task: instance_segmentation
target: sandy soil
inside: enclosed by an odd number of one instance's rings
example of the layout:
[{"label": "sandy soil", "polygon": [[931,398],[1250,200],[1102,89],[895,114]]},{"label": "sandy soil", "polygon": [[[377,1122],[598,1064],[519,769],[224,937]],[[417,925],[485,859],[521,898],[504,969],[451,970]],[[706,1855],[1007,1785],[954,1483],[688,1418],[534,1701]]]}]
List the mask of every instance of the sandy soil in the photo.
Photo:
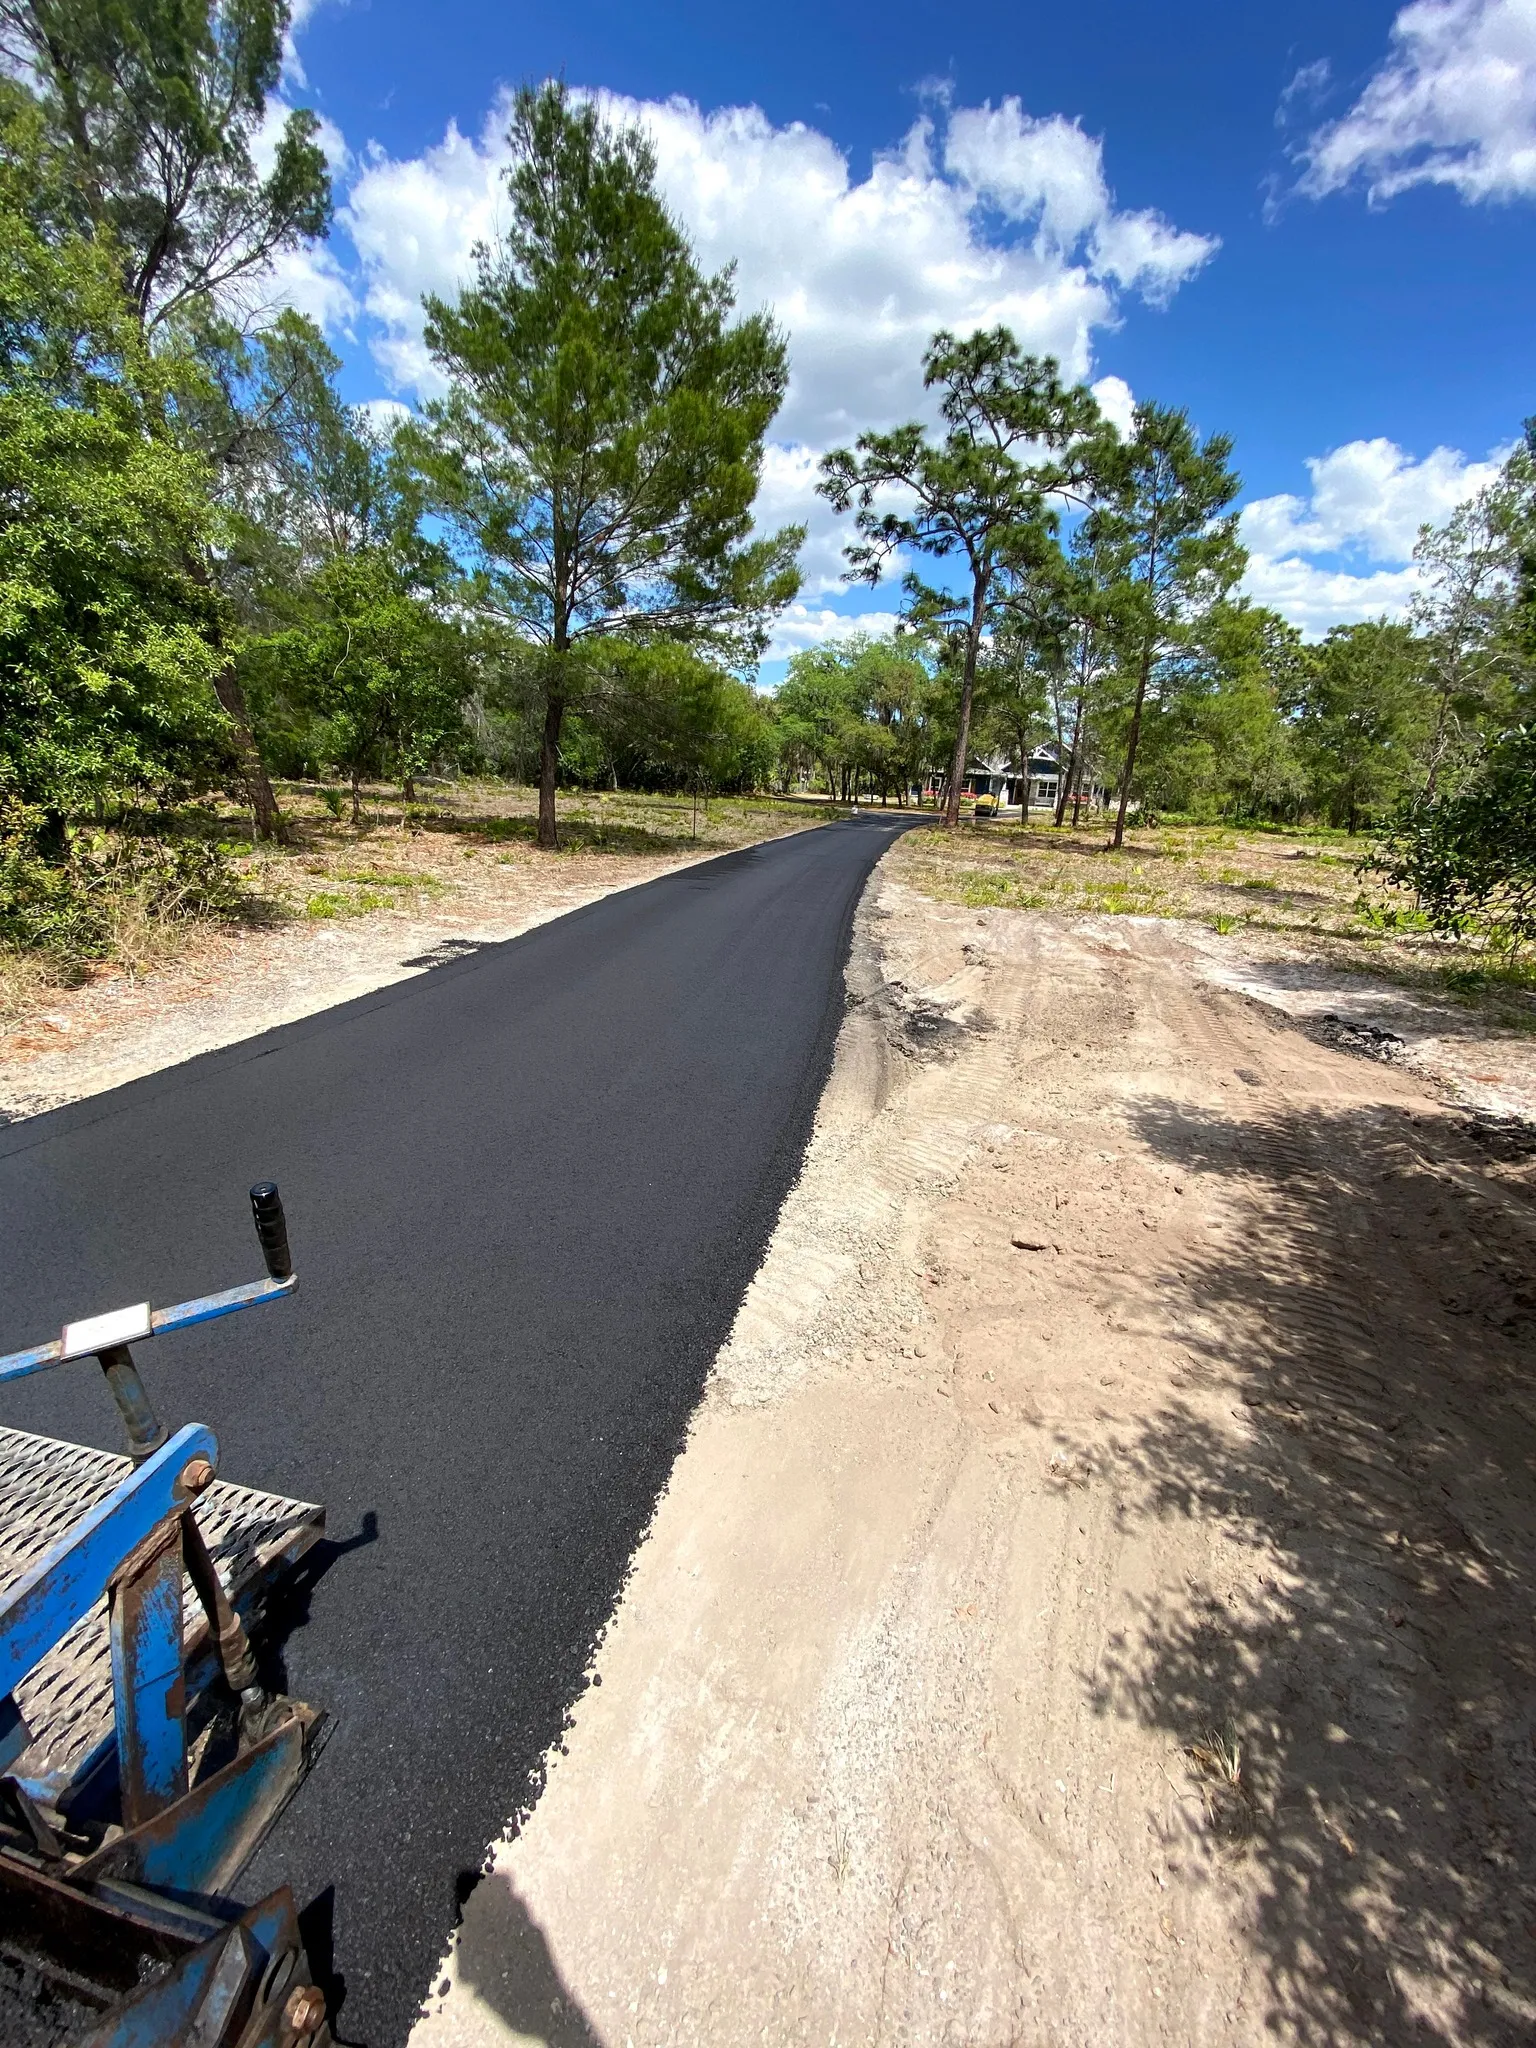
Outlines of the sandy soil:
[{"label": "sandy soil", "polygon": [[1324,1040],[1411,1068],[1439,1095],[1499,1117],[1536,1121],[1536,1030],[1500,1028],[1476,1009],[1454,1001],[1428,983],[1415,984],[1345,969],[1306,950],[1274,943],[1234,943],[1202,926],[1181,922],[1180,935],[1194,954],[1201,977],[1285,1013]]},{"label": "sandy soil", "polygon": [[1211,980],[1209,961],[1176,925],[935,905],[885,874],[867,897],[849,980],[855,997],[813,1144],[535,1810],[475,1889],[412,2048],[499,2043],[1516,2043],[1536,2029],[1536,1669],[1529,1624],[1536,1552],[1536,1158],[1521,1131],[1476,1119],[1417,1068]]}]

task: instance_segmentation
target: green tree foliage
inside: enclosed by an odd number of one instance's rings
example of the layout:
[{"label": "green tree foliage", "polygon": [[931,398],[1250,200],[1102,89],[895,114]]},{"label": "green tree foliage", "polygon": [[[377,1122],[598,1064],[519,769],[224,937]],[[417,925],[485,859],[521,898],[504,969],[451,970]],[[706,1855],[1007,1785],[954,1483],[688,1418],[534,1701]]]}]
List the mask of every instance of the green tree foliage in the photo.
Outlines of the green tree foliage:
[{"label": "green tree foliage", "polygon": [[1096,503],[1087,523],[1089,540],[1108,561],[1120,589],[1117,622],[1122,668],[1130,683],[1129,712],[1113,847],[1122,846],[1148,695],[1157,691],[1163,665],[1180,651],[1200,616],[1234,586],[1247,560],[1236,538],[1236,515],[1226,512],[1240,485],[1229,464],[1233,444],[1220,434],[1199,442],[1184,411],[1151,403],[1136,405],[1131,436],[1124,443],[1110,433],[1101,436],[1094,460]]},{"label": "green tree foliage", "polygon": [[[1074,608],[1077,594],[1073,571],[1054,538],[1041,531],[1029,560],[1009,564],[1005,596],[996,609],[994,628],[978,670],[977,695],[982,750],[1000,753],[1015,772],[1027,779],[1034,751],[1049,738],[1056,740],[1059,772],[1065,765],[1064,729],[1080,622]],[[1028,824],[1027,794],[1022,823]]]},{"label": "green tree foliage", "polygon": [[1286,710],[1305,687],[1309,658],[1295,629],[1272,611],[1243,600],[1222,599],[1193,621],[1176,658],[1165,663],[1161,689],[1146,706],[1136,789],[1149,813],[1165,811],[1255,819],[1298,817],[1305,803],[1306,785]]},{"label": "green tree foliage", "polygon": [[230,536],[220,566],[220,582],[242,627],[258,630],[272,606],[336,556],[387,542],[416,546],[419,506],[415,480],[394,453],[394,427],[341,400],[335,381],[341,364],[313,322],[288,309],[257,337],[233,337],[212,358],[213,375],[195,421],[195,439],[211,452]]},{"label": "green tree foliage", "polygon": [[935,764],[937,686],[909,638],[885,638],[856,634],[839,643],[796,653],[775,701],[781,754],[792,772],[812,765],[824,776],[829,794],[849,802],[865,788],[887,800],[892,790],[903,804],[908,788]]},{"label": "green tree foliage", "polygon": [[[279,72],[290,10],[285,0],[0,0],[0,45],[15,76],[28,80],[49,184],[59,194],[58,220],[111,253],[126,303],[141,330],[159,346],[211,355],[227,342],[229,314],[238,309],[249,315],[273,256],[325,231],[332,210],[329,179],[314,115],[301,111],[289,115],[265,176],[252,155]],[[230,646],[213,675],[260,836],[281,836],[281,814],[253,736]],[[190,559],[193,576],[216,587],[222,556],[205,548]],[[181,408],[177,428],[186,433],[204,409]]]},{"label": "green tree foliage", "polygon": [[1109,552],[1094,538],[1088,522],[1081,522],[1052,572],[1048,601],[1054,614],[1053,637],[1059,634],[1060,660],[1052,663],[1049,680],[1050,708],[1059,768],[1055,826],[1061,828],[1070,801],[1075,825],[1083,802],[1102,775],[1101,749],[1114,689],[1117,613],[1123,594],[1113,575]]},{"label": "green tree foliage", "polygon": [[449,553],[422,535],[414,477],[396,453],[395,436],[364,410],[343,404],[335,387],[336,360],[311,324],[290,313],[239,360],[240,386],[226,388],[229,418],[238,430],[224,464],[231,540],[221,573],[247,632],[239,667],[269,744],[283,732],[290,750],[307,751],[345,771],[352,785],[354,823],[360,817],[360,782],[369,775],[395,775],[407,788],[436,761],[458,757],[469,743],[463,708],[476,679],[470,637],[454,617],[457,580]]},{"label": "green tree foliage", "polygon": [[329,177],[312,112],[289,113],[266,175],[256,169],[252,147],[280,72],[291,8],[284,0],[0,0],[0,45],[14,74],[32,81],[49,141],[66,161],[76,222],[115,250],[127,299],[146,331],[177,316],[206,321],[213,301],[247,280],[255,282],[275,254],[325,232],[331,209]]},{"label": "green tree foliage", "polygon": [[510,127],[509,221],[498,243],[480,251],[476,281],[453,302],[428,301],[427,341],[451,388],[414,444],[418,461],[476,573],[473,595],[482,612],[515,628],[543,650],[535,671],[542,708],[539,844],[556,844],[555,793],[563,718],[591,671],[583,645],[605,637],[700,639],[741,658],[761,650],[766,617],[796,593],[799,528],[755,541],[749,536],[764,439],[788,379],[783,339],[764,315],[733,322],[730,274],[706,278],[655,191],[655,156],[640,131],[611,129],[593,106],[554,84],[517,94]]},{"label": "green tree foliage", "polygon": [[360,783],[366,776],[387,775],[403,781],[409,798],[414,781],[436,761],[461,751],[467,740],[462,711],[472,683],[462,632],[439,614],[411,575],[409,564],[387,546],[365,546],[333,556],[304,584],[296,623],[253,644],[248,656],[253,668],[280,676],[281,686],[318,721],[317,743],[324,758],[344,770],[352,785],[352,822],[360,823]]},{"label": "green tree foliage", "polygon": [[616,639],[599,645],[603,675],[591,692],[581,723],[593,730],[614,782],[640,787],[746,792],[765,786],[773,774],[777,737],[763,701],[754,689],[688,645],[670,641],[635,643]]},{"label": "green tree foliage", "polygon": [[1432,797],[1442,784],[1458,782],[1479,754],[1484,733],[1506,722],[1518,663],[1512,620],[1518,515],[1509,474],[1456,509],[1444,526],[1423,528],[1413,555],[1423,580],[1409,617],[1423,645],[1425,685],[1432,699],[1425,740],[1423,793]]},{"label": "green tree foliage", "polygon": [[1495,949],[1516,956],[1536,941],[1536,727],[1526,725],[1501,736],[1463,788],[1434,797],[1419,795],[1405,801],[1372,861],[1393,885],[1413,891],[1419,906],[1439,929],[1459,937],[1471,934],[1486,937]]},{"label": "green tree foliage", "polygon": [[1536,717],[1536,419],[1526,420],[1522,439],[1507,462],[1499,502],[1499,514],[1506,543],[1512,582],[1507,634],[1510,662],[1511,695],[1517,719],[1528,724]]},{"label": "green tree foliage", "polygon": [[1387,815],[1419,777],[1428,725],[1429,698],[1424,686],[1424,651],[1408,625],[1384,620],[1334,628],[1311,654],[1299,681],[1294,729],[1297,753],[1310,782],[1312,809],[1352,834]]},{"label": "green tree foliage", "polygon": [[6,88],[0,117],[0,797],[10,829],[56,857],[63,853],[68,816],[153,808],[217,782],[227,763],[227,728],[212,689],[217,621],[211,594],[190,568],[215,537],[206,466],[177,442],[166,423],[187,366],[168,353],[150,354],[122,297],[111,252],[95,238],[55,230],[46,157],[40,154],[31,110]]},{"label": "green tree foliage", "polygon": [[[978,661],[1008,562],[1029,558],[1052,517],[1046,498],[1070,491],[1081,470],[1073,453],[1099,423],[1098,406],[1084,386],[1064,387],[1055,360],[1025,355],[1007,329],[1001,327],[960,340],[945,331],[936,335],[924,358],[924,386],[938,392],[943,438],[935,441],[919,422],[860,436],[854,450],[837,449],[824,458],[819,489],[839,513],[854,508],[860,540],[847,550],[852,575],[875,583],[897,549],[960,566],[968,586],[959,604],[960,674],[959,714],[949,778],[946,823],[956,826],[969,746]],[[925,585],[913,574],[908,577],[909,594],[934,622],[958,609],[950,593]]]}]

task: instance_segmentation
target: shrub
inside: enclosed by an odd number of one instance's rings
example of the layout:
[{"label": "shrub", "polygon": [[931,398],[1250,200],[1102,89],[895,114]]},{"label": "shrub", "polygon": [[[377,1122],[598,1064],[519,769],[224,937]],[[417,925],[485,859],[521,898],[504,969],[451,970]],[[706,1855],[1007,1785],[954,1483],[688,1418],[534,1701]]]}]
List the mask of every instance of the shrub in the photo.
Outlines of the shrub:
[{"label": "shrub", "polygon": [[1433,929],[1458,937],[1482,935],[1494,949],[1516,955],[1536,937],[1536,724],[1511,731],[1492,748],[1471,780],[1454,794],[1406,802],[1368,861],[1392,886],[1414,892],[1418,908]]},{"label": "shrub", "polygon": [[116,957],[131,967],[146,963],[172,925],[195,916],[235,916],[246,903],[245,892],[218,847],[199,840],[167,840],[101,833],[77,834],[64,860],[54,863],[39,858],[27,838],[0,838],[0,942],[19,950],[39,952],[63,961]]}]

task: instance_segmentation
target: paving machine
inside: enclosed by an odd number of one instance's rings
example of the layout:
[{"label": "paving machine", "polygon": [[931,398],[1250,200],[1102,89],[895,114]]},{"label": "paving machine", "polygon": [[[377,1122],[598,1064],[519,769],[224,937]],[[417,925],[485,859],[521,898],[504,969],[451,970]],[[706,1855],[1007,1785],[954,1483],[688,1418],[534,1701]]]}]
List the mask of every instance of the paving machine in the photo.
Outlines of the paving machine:
[{"label": "paving machine", "polygon": [[18,2048],[329,2048],[326,2002],[310,1971],[293,1898],[285,1886],[248,1908],[233,1902],[230,1888],[314,1760],[326,1717],[262,1686],[250,1636],[273,1585],[324,1532],[322,1508],[221,1481],[216,1436],[201,1423],[168,1432],[155,1415],[133,1357],[133,1344],[287,1297],[297,1285],[278,1188],[264,1183],[250,1192],[267,1278],[165,1309],[141,1304],[67,1325],[58,1339],[0,1359],[0,1383],[94,1357],[116,1402],[129,1439],[126,1457],[0,1427],[0,2041]]}]

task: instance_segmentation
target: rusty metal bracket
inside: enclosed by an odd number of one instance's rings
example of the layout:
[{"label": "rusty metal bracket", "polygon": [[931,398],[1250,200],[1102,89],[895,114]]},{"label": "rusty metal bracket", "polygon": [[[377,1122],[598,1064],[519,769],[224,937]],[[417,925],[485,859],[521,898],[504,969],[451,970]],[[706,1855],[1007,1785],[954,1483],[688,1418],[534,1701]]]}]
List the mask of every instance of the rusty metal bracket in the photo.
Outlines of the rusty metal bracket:
[{"label": "rusty metal bracket", "polygon": [[188,1788],[184,1659],[182,1633],[183,1513],[176,1509],[117,1567],[108,1583],[112,1679],[115,1708],[121,1817],[124,1828],[136,1828],[183,1798]]}]

